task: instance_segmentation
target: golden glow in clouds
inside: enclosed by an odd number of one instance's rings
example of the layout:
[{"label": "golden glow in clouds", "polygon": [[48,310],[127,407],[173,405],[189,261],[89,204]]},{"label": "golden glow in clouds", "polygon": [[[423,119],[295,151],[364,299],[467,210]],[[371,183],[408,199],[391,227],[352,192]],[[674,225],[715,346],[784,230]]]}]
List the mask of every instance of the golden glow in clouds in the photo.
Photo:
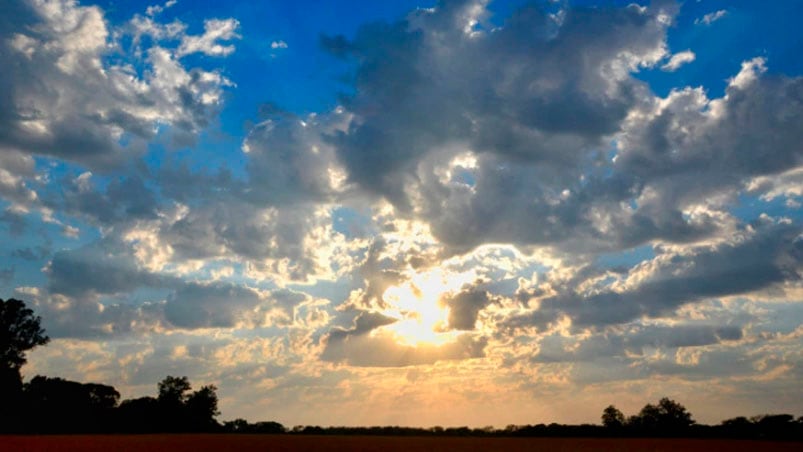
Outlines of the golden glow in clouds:
[{"label": "golden glow in clouds", "polygon": [[391,306],[381,314],[400,320],[383,328],[383,330],[391,332],[400,343],[415,346],[424,344],[439,345],[453,341],[461,333],[448,330],[449,309],[441,303],[441,298],[445,295],[457,292],[465,284],[475,280],[474,271],[460,274],[447,274],[441,269],[435,269],[428,272],[414,275],[403,284],[389,288],[384,292],[383,300]]}]

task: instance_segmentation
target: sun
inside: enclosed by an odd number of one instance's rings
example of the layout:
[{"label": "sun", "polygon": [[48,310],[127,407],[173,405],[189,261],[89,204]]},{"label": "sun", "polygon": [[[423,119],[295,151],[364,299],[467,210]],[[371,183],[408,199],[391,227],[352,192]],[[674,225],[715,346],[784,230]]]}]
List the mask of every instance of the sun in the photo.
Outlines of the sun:
[{"label": "sun", "polygon": [[400,343],[413,346],[426,345],[439,345],[453,341],[460,333],[456,331],[450,331],[448,323],[449,309],[442,302],[442,298],[449,293],[459,290],[462,285],[471,280],[471,276],[459,274],[455,275],[447,275],[442,269],[435,269],[426,273],[416,274],[410,277],[405,283],[388,288],[383,295],[383,300],[390,306],[382,313],[399,321],[385,327],[385,331],[392,333]]}]

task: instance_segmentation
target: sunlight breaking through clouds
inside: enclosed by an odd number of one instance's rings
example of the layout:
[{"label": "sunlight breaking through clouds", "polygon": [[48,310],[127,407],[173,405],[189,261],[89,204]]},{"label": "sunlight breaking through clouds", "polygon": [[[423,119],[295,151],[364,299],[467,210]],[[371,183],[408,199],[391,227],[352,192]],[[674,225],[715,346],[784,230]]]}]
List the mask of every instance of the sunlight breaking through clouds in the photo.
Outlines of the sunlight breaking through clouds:
[{"label": "sunlight breaking through clouds", "polygon": [[[598,421],[598,412],[613,401],[627,412],[662,394],[684,401],[701,421],[717,420],[734,405],[747,412],[803,411],[797,388],[803,376],[803,227],[801,223],[803,152],[803,69],[798,62],[800,5],[739,5],[720,10],[702,2],[657,1],[646,4],[448,0],[436,2],[349,2],[347,7],[287,2],[219,4],[12,0],[0,16],[0,254],[0,297],[20,297],[37,312],[54,341],[33,353],[23,372],[111,383],[127,397],[145,394],[167,372],[218,385],[224,418],[274,419],[290,424],[488,424]],[[743,35],[746,17],[755,33]]]}]

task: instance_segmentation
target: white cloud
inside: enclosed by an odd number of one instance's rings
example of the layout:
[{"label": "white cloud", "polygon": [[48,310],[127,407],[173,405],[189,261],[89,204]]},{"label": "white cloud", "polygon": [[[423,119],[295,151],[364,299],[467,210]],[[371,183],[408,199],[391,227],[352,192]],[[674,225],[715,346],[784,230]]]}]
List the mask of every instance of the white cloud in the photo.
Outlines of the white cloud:
[{"label": "white cloud", "polygon": [[729,80],[729,87],[741,89],[745,89],[757,80],[760,74],[766,72],[766,60],[761,57],[757,57],[750,60],[742,62],[741,69],[738,74]]},{"label": "white cloud", "polygon": [[696,56],[694,52],[690,50],[685,50],[672,55],[668,62],[661,66],[661,70],[669,72],[674,72],[682,66],[695,60]]},{"label": "white cloud", "polygon": [[217,41],[227,41],[240,38],[236,32],[239,26],[239,22],[234,19],[210,19],[204,21],[204,34],[199,36],[191,35],[186,35],[182,37],[181,43],[176,53],[179,57],[198,52],[212,56],[226,56],[232,53],[235,49],[234,45],[223,45]]},{"label": "white cloud", "polygon": [[706,14],[701,18],[695,19],[694,24],[700,24],[709,25],[718,20],[726,16],[727,14],[727,10],[719,10],[714,12]]},{"label": "white cloud", "polygon": [[[28,154],[52,156],[92,167],[111,167],[132,156],[144,153],[146,140],[154,139],[159,129],[168,126],[171,134],[187,142],[205,126],[217,111],[222,88],[231,83],[217,72],[184,67],[176,58],[178,52],[155,43],[149,48],[143,61],[145,70],[138,74],[131,65],[110,63],[105,57],[118,45],[117,39],[129,30],[128,26],[110,29],[100,9],[93,6],[80,6],[73,0],[30,2],[31,26],[26,26],[14,21],[3,21],[3,34],[15,37],[0,44],[9,47],[8,55],[19,63],[3,65],[8,67],[0,76],[0,107],[7,113],[0,116],[0,125],[5,131],[0,137],[0,147]],[[233,38],[236,20],[207,22],[207,34],[190,38],[184,46],[197,51],[228,54],[232,49],[218,45],[215,40]],[[185,32],[182,25],[161,27],[148,18],[130,28],[136,41],[138,34],[151,33],[157,39],[181,36]]]},{"label": "white cloud", "polygon": [[288,46],[286,42],[282,40],[278,40],[280,41],[275,41],[271,42],[271,48],[274,49],[284,49],[288,48]]},{"label": "white cloud", "polygon": [[150,6],[146,8],[146,15],[150,16],[154,16],[159,14],[165,10],[174,6],[177,2],[177,0],[169,0],[163,5],[156,5]]}]

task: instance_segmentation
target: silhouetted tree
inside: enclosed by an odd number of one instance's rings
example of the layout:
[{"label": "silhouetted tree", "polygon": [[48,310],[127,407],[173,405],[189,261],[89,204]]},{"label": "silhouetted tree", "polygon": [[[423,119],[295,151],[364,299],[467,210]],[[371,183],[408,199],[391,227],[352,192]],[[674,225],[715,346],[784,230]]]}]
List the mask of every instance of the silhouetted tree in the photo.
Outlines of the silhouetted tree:
[{"label": "silhouetted tree", "polygon": [[247,420],[240,418],[230,421],[224,422],[223,427],[226,432],[235,433],[250,433],[249,430],[250,425]]},{"label": "silhouetted tree", "polygon": [[644,406],[638,415],[628,418],[628,426],[645,431],[649,431],[653,433],[660,433],[675,434],[686,429],[695,423],[684,406],[668,398],[662,398],[657,405],[649,404]]},{"label": "silhouetted tree", "polygon": [[190,430],[191,421],[189,420],[185,404],[188,397],[188,393],[191,389],[190,382],[186,376],[178,377],[168,376],[158,383],[158,394],[157,398],[159,405],[159,411],[158,415],[159,419],[160,431],[186,431]]},{"label": "silhouetted tree", "polygon": [[120,398],[120,394],[114,387],[106,385],[93,383],[87,383],[83,385],[88,395],[90,406],[99,409],[110,409],[116,407]]},{"label": "silhouetted tree", "polygon": [[192,389],[187,376],[179,377],[168,376],[158,383],[158,401],[163,404],[170,405],[179,405],[183,404],[186,398],[186,393]]},{"label": "silhouetted tree", "polygon": [[25,306],[24,301],[13,299],[4,300],[0,299],[0,367],[18,369],[27,362],[25,352],[37,346],[46,344],[49,340],[40,324],[41,318],[33,315],[33,311]]},{"label": "silhouetted tree", "polygon": [[40,324],[41,318],[34,315],[32,310],[26,307],[23,301],[11,298],[7,300],[0,299],[0,431],[16,430],[19,426],[19,411],[22,400],[22,380],[19,368],[27,362],[25,352],[37,346],[46,344],[49,340]]},{"label": "silhouetted tree", "polygon": [[123,400],[117,410],[117,431],[140,433],[153,432],[163,430],[162,425],[163,422],[161,414],[160,405],[157,399],[152,397],[142,397],[137,399]]},{"label": "silhouetted tree", "polygon": [[24,385],[24,397],[29,425],[28,430],[39,432],[60,432],[64,433],[81,432],[99,432],[109,430],[112,425],[113,410],[116,406],[120,394],[111,386],[91,383],[87,384],[56,378],[37,376]]},{"label": "silhouetted tree", "polygon": [[224,431],[232,433],[271,434],[277,434],[286,433],[287,429],[280,423],[271,421],[267,421],[257,422],[253,424],[250,424],[244,419],[239,418],[232,421],[228,421],[224,423],[223,428]]},{"label": "silhouetted tree", "polygon": [[789,414],[766,414],[764,415],[753,417],[753,421],[756,425],[760,436],[765,437],[771,437],[776,438],[785,436],[795,428],[794,416]]},{"label": "silhouetted tree", "polygon": [[601,417],[603,425],[608,428],[619,428],[623,427],[625,423],[625,419],[624,414],[613,405],[610,405],[604,409]]},{"label": "silhouetted tree", "polygon": [[207,431],[219,427],[215,417],[220,414],[217,408],[218,402],[216,391],[217,388],[213,385],[203,386],[200,390],[192,393],[186,400],[186,410],[192,430],[199,431]]},{"label": "silhouetted tree", "polygon": [[658,404],[660,424],[665,428],[674,429],[682,429],[687,428],[695,423],[691,415],[684,406],[668,398],[662,398]]},{"label": "silhouetted tree", "polygon": [[748,426],[752,424],[750,420],[743,416],[739,416],[739,417],[728,419],[721,422],[721,425],[731,427],[738,428],[742,428]]},{"label": "silhouetted tree", "polygon": [[638,415],[631,417],[629,423],[633,426],[644,429],[655,429],[658,427],[660,420],[660,411],[657,405],[647,403],[641,410]]}]

